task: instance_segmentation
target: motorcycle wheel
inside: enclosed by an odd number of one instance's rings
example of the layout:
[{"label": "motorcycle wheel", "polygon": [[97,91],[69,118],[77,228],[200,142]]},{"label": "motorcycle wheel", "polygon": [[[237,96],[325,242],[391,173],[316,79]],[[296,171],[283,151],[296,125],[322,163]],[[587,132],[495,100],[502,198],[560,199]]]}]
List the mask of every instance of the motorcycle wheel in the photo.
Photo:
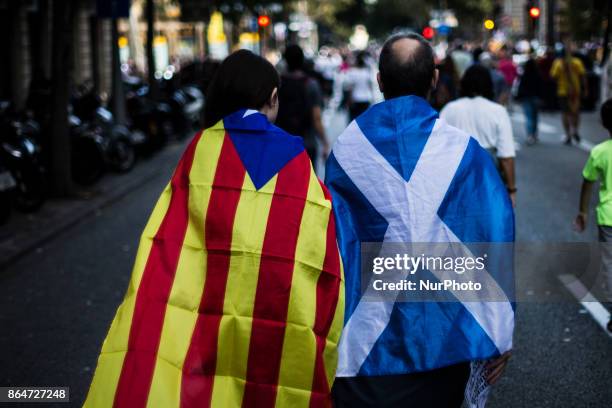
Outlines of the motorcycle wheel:
[{"label": "motorcycle wheel", "polygon": [[37,210],[41,207],[45,200],[45,187],[46,185],[43,173],[38,168],[31,168],[15,172],[15,178],[17,183],[17,187],[14,200],[15,206],[19,211],[26,212],[32,212]]},{"label": "motorcycle wheel", "polygon": [[72,167],[72,176],[74,181],[78,184],[84,186],[92,185],[98,180],[100,179],[104,171],[104,158],[102,153],[94,142],[86,139],[78,139],[73,142]]},{"label": "motorcycle wheel", "polygon": [[170,138],[175,135],[176,132],[174,124],[170,118],[165,118],[167,119],[163,119],[160,125],[161,132],[160,133],[160,147],[165,146]]},{"label": "motorcycle wheel", "polygon": [[118,139],[113,142],[109,156],[109,160],[112,170],[122,173],[130,171],[134,167],[136,159],[135,150],[128,140]]},{"label": "motorcycle wheel", "polygon": [[5,224],[10,217],[12,204],[13,200],[13,195],[11,191],[4,191],[0,193],[0,225]]}]

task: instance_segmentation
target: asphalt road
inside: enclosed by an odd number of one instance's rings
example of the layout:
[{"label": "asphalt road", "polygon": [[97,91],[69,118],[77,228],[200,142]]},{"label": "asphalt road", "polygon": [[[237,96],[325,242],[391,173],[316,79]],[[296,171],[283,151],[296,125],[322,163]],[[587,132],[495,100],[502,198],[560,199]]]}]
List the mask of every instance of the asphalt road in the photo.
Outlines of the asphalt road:
[{"label": "asphalt road", "polygon": [[[512,359],[506,374],[495,388],[490,401],[490,407],[609,407],[612,403],[612,341],[576,301],[550,302],[533,300],[519,303],[516,315],[515,345]],[[591,225],[582,235],[573,231],[572,222],[577,211],[582,169],[589,153],[575,147],[564,146],[559,142],[563,136],[559,115],[544,114],[540,124],[540,143],[531,147],[521,147],[517,157],[517,201],[516,216],[517,242],[553,243],[596,240],[595,215],[591,210]],[[596,114],[586,115],[581,131],[583,138],[598,142],[606,137],[605,130],[600,126]],[[515,139],[521,142],[524,138],[523,122],[519,109],[515,109],[514,120]],[[531,272],[537,275],[538,269]]]},{"label": "asphalt road", "polygon": [[[137,190],[80,223],[0,273],[0,386],[71,386],[71,406],[80,406],[84,400],[103,338],[126,289],[140,233],[151,209],[173,170],[168,168],[166,172],[148,181]],[[609,407],[612,400],[612,341],[576,301],[560,302],[526,302],[518,305],[514,354],[506,374],[492,392],[489,407]],[[558,115],[545,115],[542,121],[541,144],[520,150],[517,160],[518,181],[517,230],[519,241],[546,242],[589,241],[597,238],[593,225],[582,236],[572,231],[571,224],[577,205],[580,175],[587,153],[577,148],[560,145],[560,128]],[[597,142],[606,136],[590,114],[583,128],[583,136]],[[329,114],[326,119],[331,137],[342,128],[343,117]],[[514,119],[517,141],[523,140],[522,118],[518,109]],[[153,160],[145,165],[156,165]]]}]

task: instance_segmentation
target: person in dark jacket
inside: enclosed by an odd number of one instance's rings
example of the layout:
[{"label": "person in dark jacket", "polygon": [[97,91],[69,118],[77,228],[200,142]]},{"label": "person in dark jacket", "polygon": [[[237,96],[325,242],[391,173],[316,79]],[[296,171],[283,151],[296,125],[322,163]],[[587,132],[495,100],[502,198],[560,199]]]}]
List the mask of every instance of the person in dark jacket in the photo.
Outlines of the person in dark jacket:
[{"label": "person in dark jacket", "polygon": [[283,55],[287,66],[287,72],[281,75],[281,85],[279,91],[279,110],[276,125],[291,134],[302,137],[308,154],[316,170],[320,146],[323,159],[329,154],[330,147],[322,121],[323,97],[321,89],[317,81],[308,75],[304,65],[305,61],[303,51],[297,44],[288,45]]},{"label": "person in dark jacket", "polygon": [[537,65],[533,58],[529,58],[525,63],[523,68],[523,72],[519,80],[519,84],[517,98],[522,104],[524,112],[526,118],[527,144],[532,145],[536,143],[538,138],[538,124],[539,102],[542,93],[541,90],[542,79],[539,73]]}]

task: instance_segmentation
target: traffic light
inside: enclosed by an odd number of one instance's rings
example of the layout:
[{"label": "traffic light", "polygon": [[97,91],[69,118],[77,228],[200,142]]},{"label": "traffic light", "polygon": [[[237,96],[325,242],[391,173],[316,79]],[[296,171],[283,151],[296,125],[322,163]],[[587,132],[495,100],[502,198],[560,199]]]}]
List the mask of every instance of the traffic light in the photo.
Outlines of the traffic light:
[{"label": "traffic light", "polygon": [[495,24],[493,20],[491,19],[487,19],[484,21],[484,25],[485,29],[489,30],[493,30],[495,28]]},{"label": "traffic light", "polygon": [[534,38],[538,30],[539,17],[541,13],[539,5],[537,0],[528,0],[525,5],[525,9],[527,14],[526,20],[527,26],[527,33],[530,38]]},{"label": "traffic light", "polygon": [[269,26],[270,22],[270,17],[266,15],[260,15],[257,20],[259,27],[265,28],[265,27]]},{"label": "traffic light", "polygon": [[431,40],[434,36],[435,33],[433,28],[429,26],[427,26],[423,29],[422,33],[423,37],[428,40]]},{"label": "traffic light", "polygon": [[529,9],[529,13],[530,17],[534,19],[538,19],[540,15],[540,8],[534,6]]}]

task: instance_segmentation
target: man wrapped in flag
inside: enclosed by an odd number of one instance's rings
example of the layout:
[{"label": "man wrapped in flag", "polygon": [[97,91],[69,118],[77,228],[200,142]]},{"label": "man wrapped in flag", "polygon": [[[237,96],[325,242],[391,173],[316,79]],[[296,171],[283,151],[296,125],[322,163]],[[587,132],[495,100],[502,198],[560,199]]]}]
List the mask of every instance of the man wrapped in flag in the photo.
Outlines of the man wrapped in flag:
[{"label": "man wrapped in flag", "polygon": [[103,345],[85,407],[155,407],[321,407],[330,405],[330,388],[336,371],[336,349],[343,321],[343,281],[330,197],[315,173],[300,138],[288,134],[271,124],[278,109],[278,76],[271,63],[247,51],[237,51],[222,63],[209,89],[205,114],[206,129],[195,137],[180,160],[172,178],[155,207],[142,236],[129,287]]},{"label": "man wrapped in flag", "polygon": [[[361,266],[361,244],[365,242],[392,243],[453,243],[469,254],[469,243],[514,242],[514,215],[509,196],[491,159],[475,139],[442,121],[426,100],[437,80],[432,47],[418,34],[399,34],[389,39],[381,50],[378,82],[386,100],[372,107],[352,122],[338,138],[327,164],[326,183],[332,193],[340,249],[345,267],[346,300],[345,325],[340,344],[337,377],[332,393],[336,407],[460,407],[466,395],[469,406],[484,406],[489,385],[498,380],[509,356],[514,325],[514,308],[511,294],[512,268],[503,269],[496,277],[483,272],[490,288],[495,287],[501,295],[494,302],[453,300],[442,302],[402,302],[386,299],[374,301],[363,300]],[[500,275],[506,284],[498,283]],[[473,363],[485,360],[489,363]]]}]

